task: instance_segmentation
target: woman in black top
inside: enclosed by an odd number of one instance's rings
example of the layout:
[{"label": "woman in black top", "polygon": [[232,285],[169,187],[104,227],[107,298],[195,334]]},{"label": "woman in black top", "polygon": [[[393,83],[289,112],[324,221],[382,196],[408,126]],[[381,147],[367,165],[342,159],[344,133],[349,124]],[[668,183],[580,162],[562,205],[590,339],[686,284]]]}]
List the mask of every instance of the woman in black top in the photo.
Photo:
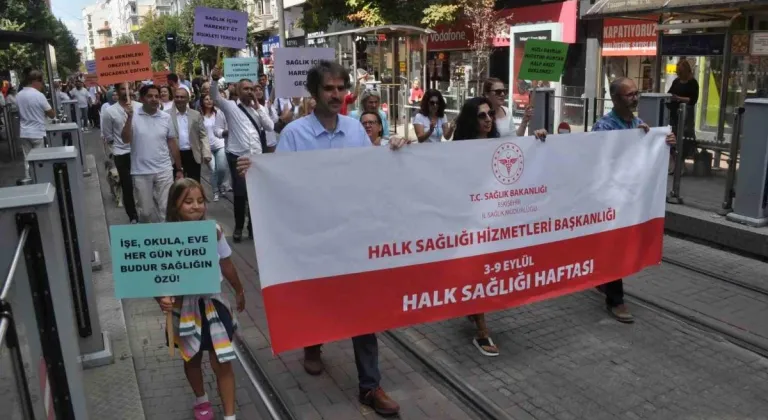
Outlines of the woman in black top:
[{"label": "woman in black top", "polygon": [[[496,115],[489,100],[484,97],[476,97],[468,100],[463,104],[461,111],[455,121],[455,128],[453,136],[453,141],[500,138],[499,132],[496,125]],[[499,352],[498,348],[490,337],[484,313],[469,315],[470,320],[476,324],[477,334],[472,343],[483,355],[491,357],[498,356]],[[542,128],[534,131],[534,136],[544,142],[548,132]]]},{"label": "woman in black top", "polygon": [[[678,76],[674,81],[668,92],[672,95],[671,101],[668,106],[670,113],[670,122],[673,132],[679,137],[682,133],[678,133],[678,124],[679,120],[678,111],[681,105],[686,106],[686,118],[684,131],[682,134],[684,140],[684,157],[688,158],[694,155],[696,150],[695,121],[695,106],[698,100],[699,94],[699,84],[693,76],[693,72],[690,64],[687,59],[682,59],[677,65],[676,72]],[[674,147],[672,148],[673,156],[676,151]]]}]

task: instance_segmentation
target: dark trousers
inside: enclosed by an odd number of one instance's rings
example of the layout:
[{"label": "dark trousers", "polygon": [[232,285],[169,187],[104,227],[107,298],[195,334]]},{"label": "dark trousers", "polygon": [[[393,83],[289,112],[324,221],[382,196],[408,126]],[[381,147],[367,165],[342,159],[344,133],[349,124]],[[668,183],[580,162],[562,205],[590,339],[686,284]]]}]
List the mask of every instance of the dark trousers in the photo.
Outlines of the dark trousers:
[{"label": "dark trousers", "polygon": [[93,127],[100,128],[100,109],[98,105],[90,105],[89,108],[89,118],[90,122]]},{"label": "dark trousers", "polygon": [[184,170],[184,176],[195,180],[200,183],[201,179],[201,165],[195,161],[194,156],[192,150],[181,150],[180,153],[182,162],[180,163]]},{"label": "dark trousers", "polygon": [[[359,336],[352,337],[355,361],[358,373],[359,387],[361,392],[365,392],[378,388],[381,379],[381,375],[379,370],[378,353],[378,342],[375,334],[368,334]],[[310,348],[320,349],[321,345],[307,347]]]},{"label": "dark trousers", "polygon": [[623,283],[622,278],[614,281],[603,284],[597,288],[606,295],[606,305],[612,308],[620,305],[624,304],[624,299]]},{"label": "dark trousers", "polygon": [[129,152],[128,154],[118,155],[114,155],[113,158],[119,176],[122,193],[123,204],[126,212],[130,220],[138,220],[138,215],[134,195],[134,190],[131,172],[131,156]]},{"label": "dark trousers", "polygon": [[[225,153],[230,171],[234,198],[234,203],[235,231],[242,231],[245,224],[246,211],[246,207],[248,200],[245,179],[237,173],[237,162],[238,156],[231,153]],[[251,230],[251,223],[249,219],[249,230]]]}]

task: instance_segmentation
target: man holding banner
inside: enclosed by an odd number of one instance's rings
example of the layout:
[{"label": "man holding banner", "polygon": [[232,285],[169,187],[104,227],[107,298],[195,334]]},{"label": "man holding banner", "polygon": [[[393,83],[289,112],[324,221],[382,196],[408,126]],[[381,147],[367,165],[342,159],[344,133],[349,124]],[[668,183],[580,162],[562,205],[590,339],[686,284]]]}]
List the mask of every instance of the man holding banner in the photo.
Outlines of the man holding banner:
[{"label": "man holding banner", "polygon": [[[639,99],[638,87],[632,79],[621,77],[614,80],[610,85],[609,91],[614,105],[613,109],[594,124],[592,131],[606,131],[642,128],[647,132],[650,127],[634,115]],[[606,305],[609,312],[617,321],[624,323],[633,323],[634,319],[624,302],[623,280],[619,279],[602,285],[597,288],[606,295]],[[666,138],[666,143],[673,146],[676,142],[675,135],[671,132]]]},{"label": "man holding banner", "polygon": [[[287,125],[281,133],[281,139],[277,148],[277,153],[344,148],[369,147],[373,146],[359,120],[339,114],[350,86],[349,74],[339,63],[322,61],[308,72],[306,87],[317,103],[314,113],[294,121]],[[359,401],[363,404],[371,407],[380,415],[393,415],[399,413],[400,406],[386,394],[380,386],[381,377],[378,360],[378,342],[375,334],[365,334],[352,338],[359,381]],[[321,355],[321,344],[304,348],[304,370],[311,375],[319,375],[325,370]],[[243,176],[251,164],[249,155],[237,159],[237,169]],[[408,143],[406,139],[393,137],[390,142],[391,149],[397,149]]]},{"label": "man holding banner", "polygon": [[[238,98],[237,102],[225,99],[216,87],[221,76],[221,70],[217,68],[212,71],[210,95],[216,106],[222,111],[226,118],[228,129],[223,136],[227,138],[226,153],[230,168],[234,199],[235,228],[233,234],[233,241],[239,243],[242,239],[242,231],[245,225],[247,197],[247,192],[244,179],[237,175],[236,164],[238,157],[264,153],[276,146],[276,139],[273,135],[268,139],[265,131],[273,131],[274,125],[266,109],[255,100],[253,82],[248,79],[243,79],[239,81],[237,89]],[[251,221],[248,223],[249,237],[253,237]]]}]

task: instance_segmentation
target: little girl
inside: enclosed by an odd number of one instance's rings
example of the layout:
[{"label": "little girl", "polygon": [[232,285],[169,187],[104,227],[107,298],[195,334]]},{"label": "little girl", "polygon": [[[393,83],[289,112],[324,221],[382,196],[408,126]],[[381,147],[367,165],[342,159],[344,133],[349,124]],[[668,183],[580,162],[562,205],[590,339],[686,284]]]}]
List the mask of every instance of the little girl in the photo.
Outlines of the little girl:
[{"label": "little girl", "polygon": [[[179,349],[183,357],[185,374],[196,397],[194,408],[195,420],[214,420],[213,410],[206,394],[201,363],[203,351],[208,351],[211,366],[216,376],[219,392],[223,405],[225,420],[235,420],[235,379],[231,361],[235,359],[232,338],[237,326],[237,321],[225,297],[221,294],[193,295],[156,298],[164,314],[172,310],[174,321],[174,343]],[[169,193],[166,222],[189,221],[205,220],[206,200],[202,186],[194,179],[180,179],[173,184]],[[231,249],[222,233],[221,228],[217,226],[218,252],[222,276],[227,280],[236,292],[237,311],[242,312],[245,305],[244,291],[231,258]]]}]

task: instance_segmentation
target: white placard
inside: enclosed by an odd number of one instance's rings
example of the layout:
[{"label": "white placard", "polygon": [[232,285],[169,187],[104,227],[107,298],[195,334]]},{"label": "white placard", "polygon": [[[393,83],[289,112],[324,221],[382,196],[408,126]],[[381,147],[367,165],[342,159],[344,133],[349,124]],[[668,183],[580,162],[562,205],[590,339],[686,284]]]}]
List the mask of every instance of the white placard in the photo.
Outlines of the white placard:
[{"label": "white placard", "polygon": [[764,56],[768,55],[768,32],[755,32],[751,34],[750,51],[750,55]]},{"label": "white placard", "polygon": [[273,53],[274,65],[275,97],[279,98],[298,97],[309,97],[310,95],[305,87],[308,71],[320,60],[335,61],[335,50],[331,48],[276,48]]}]

